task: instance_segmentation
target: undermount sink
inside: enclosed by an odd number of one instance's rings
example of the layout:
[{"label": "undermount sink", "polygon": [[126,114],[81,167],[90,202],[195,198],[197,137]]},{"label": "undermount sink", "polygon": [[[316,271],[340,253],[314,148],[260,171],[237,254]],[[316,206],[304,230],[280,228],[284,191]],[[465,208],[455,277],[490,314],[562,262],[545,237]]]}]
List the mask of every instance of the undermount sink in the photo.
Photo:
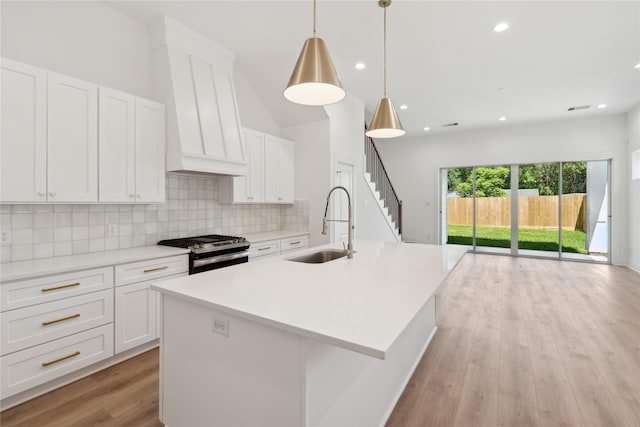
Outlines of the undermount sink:
[{"label": "undermount sink", "polygon": [[317,252],[293,258],[290,258],[287,260],[296,262],[317,264],[318,263],[323,263],[340,258],[347,256],[347,250],[323,250],[318,252]]}]

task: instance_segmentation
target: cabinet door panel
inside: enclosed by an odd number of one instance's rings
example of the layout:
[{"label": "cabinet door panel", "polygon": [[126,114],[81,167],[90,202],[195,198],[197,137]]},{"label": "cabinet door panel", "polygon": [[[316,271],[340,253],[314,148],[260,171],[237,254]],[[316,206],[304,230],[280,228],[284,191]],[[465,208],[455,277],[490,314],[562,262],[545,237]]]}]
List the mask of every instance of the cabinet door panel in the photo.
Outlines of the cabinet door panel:
[{"label": "cabinet door panel", "polygon": [[247,179],[248,180],[247,187],[248,188],[247,192],[251,202],[265,202],[265,196],[264,168],[265,160],[265,140],[264,135],[256,133],[250,132],[249,131],[247,144],[248,164],[249,167]]},{"label": "cabinet door panel", "polygon": [[278,174],[277,178],[278,182],[278,202],[284,202],[293,203],[294,197],[294,147],[293,143],[289,141],[281,140],[279,149],[277,171],[278,169]]},{"label": "cabinet door panel", "polygon": [[115,352],[119,353],[157,338],[156,318],[157,302],[156,303],[157,293],[151,290],[150,286],[152,282],[148,281],[115,288]]},{"label": "cabinet door panel", "polygon": [[98,177],[97,164],[98,147],[97,142],[97,86],[86,82],[53,73],[48,73],[48,200],[56,202],[86,202],[97,201],[97,181]]},{"label": "cabinet door panel", "polygon": [[165,201],[165,109],[163,105],[147,100],[136,98],[136,149],[135,166],[136,188],[136,201],[144,203]]},{"label": "cabinet door panel", "polygon": [[265,196],[265,201],[269,203],[278,203],[278,162],[279,140],[274,137],[266,136],[265,141],[264,156],[265,160],[264,165],[265,169],[264,174]]},{"label": "cabinet door panel", "polygon": [[0,167],[1,177],[0,200],[4,202],[28,202],[45,201],[47,189],[46,182],[46,143],[46,71],[3,58],[1,74],[2,89],[1,94],[1,106]]},{"label": "cabinet door panel", "polygon": [[135,97],[121,92],[100,87],[99,112],[99,200],[103,202],[135,202],[135,142],[134,138],[135,120]]}]

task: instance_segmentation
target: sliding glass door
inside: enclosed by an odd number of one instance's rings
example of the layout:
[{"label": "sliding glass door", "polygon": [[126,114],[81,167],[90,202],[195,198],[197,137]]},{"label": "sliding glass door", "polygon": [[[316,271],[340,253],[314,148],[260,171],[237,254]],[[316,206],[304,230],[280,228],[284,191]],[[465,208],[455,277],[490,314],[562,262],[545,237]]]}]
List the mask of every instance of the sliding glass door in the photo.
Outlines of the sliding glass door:
[{"label": "sliding glass door", "polygon": [[443,195],[442,199],[443,242],[468,246],[478,252],[503,253],[517,255],[585,260],[608,263],[610,242],[609,160],[587,162],[558,162],[502,166],[454,168],[443,170]]}]

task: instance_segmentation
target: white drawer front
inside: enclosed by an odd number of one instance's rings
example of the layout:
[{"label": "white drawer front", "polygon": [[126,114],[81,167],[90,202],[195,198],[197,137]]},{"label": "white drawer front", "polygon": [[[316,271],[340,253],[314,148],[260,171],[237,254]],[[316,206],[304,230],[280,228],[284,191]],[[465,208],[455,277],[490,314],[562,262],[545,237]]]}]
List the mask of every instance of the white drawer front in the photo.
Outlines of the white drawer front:
[{"label": "white drawer front", "polygon": [[10,311],[0,314],[2,355],[8,354],[79,332],[113,322],[114,304],[113,289],[107,290],[43,304]]},{"label": "white drawer front", "polygon": [[188,264],[188,254],[170,257],[143,261],[134,263],[119,265],[115,266],[115,282],[116,286],[120,286],[143,281],[156,279],[161,277],[183,273],[189,271]]},{"label": "white drawer front", "polygon": [[274,240],[272,241],[268,241],[256,243],[251,243],[249,251],[249,258],[254,258],[267,255],[280,253],[280,240]]},{"label": "white drawer front", "polygon": [[308,236],[299,236],[291,238],[283,239],[281,241],[281,250],[283,253],[292,250],[304,248],[308,247]]},{"label": "white drawer front", "polygon": [[0,311],[6,311],[62,299],[83,294],[113,288],[113,266],[97,269],[80,271],[12,282],[2,283],[0,287],[1,296]]},{"label": "white drawer front", "polygon": [[11,354],[0,358],[1,386],[0,390],[2,399],[26,390],[82,368],[109,357],[113,356],[113,325],[109,324],[54,341]]}]

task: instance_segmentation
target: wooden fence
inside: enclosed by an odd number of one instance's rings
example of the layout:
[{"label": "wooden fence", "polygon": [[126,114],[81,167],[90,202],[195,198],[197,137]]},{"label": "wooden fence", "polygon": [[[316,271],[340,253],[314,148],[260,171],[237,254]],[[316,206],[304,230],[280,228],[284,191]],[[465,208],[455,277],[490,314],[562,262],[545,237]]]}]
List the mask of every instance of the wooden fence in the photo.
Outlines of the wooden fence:
[{"label": "wooden fence", "polygon": [[[531,197],[518,197],[518,219],[519,227],[528,228],[558,228],[558,196],[531,196]],[[511,197],[482,197],[477,199],[476,214],[477,226],[510,227],[511,215]],[[586,194],[570,194],[562,196],[562,229],[586,231]],[[473,225],[473,198],[449,198],[447,205],[447,223],[451,225]]]}]

